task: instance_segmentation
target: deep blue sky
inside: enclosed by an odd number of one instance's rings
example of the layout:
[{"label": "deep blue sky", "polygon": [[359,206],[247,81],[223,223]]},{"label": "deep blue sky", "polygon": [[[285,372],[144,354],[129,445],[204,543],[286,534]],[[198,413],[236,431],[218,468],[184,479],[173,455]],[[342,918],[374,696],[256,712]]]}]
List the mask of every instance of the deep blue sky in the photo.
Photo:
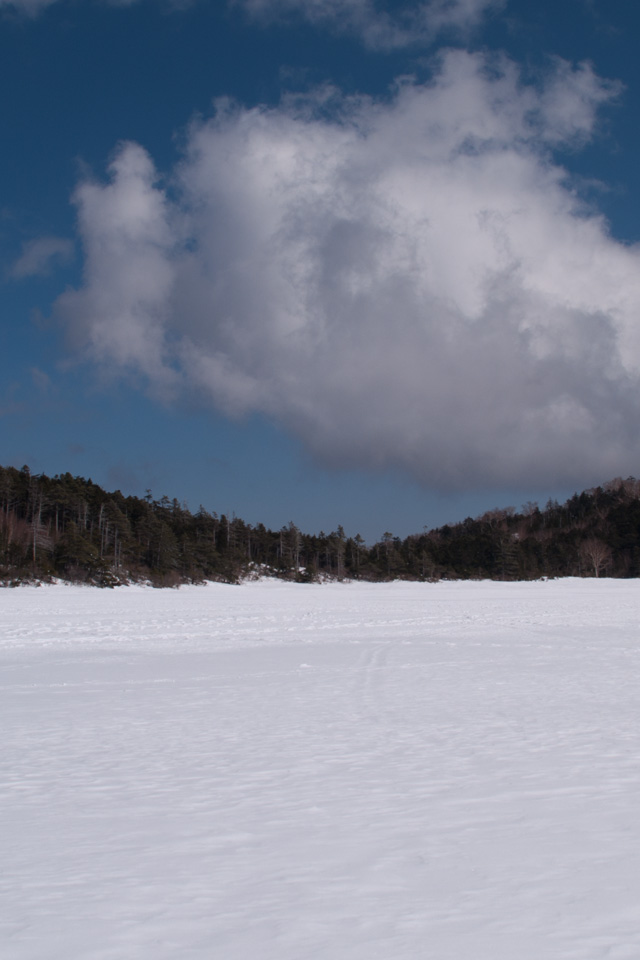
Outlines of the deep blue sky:
[{"label": "deep blue sky", "polygon": [[[503,505],[564,496],[617,474],[637,473],[637,456],[637,243],[640,239],[640,62],[636,54],[640,7],[625,0],[475,3],[476,21],[408,29],[390,50],[388,39],[411,4],[372,4],[358,20],[351,1],[265,0],[258,16],[249,3],[200,0],[179,8],[154,0],[118,6],[96,0],[0,3],[0,176],[1,340],[0,363],[0,462],[51,474],[68,470],[127,493],[165,495],[276,527],[292,520],[308,531],[343,527],[372,541],[388,529],[401,536]],[[156,252],[176,275],[150,307],[125,270],[139,254],[142,273]],[[146,365],[132,347],[127,310],[144,315],[144,337],[163,331],[164,367]],[[138,196],[161,197],[166,217],[140,232],[131,226]],[[158,176],[135,172],[129,196],[125,141],[144,149]],[[469,253],[465,224],[483,217],[500,227]],[[406,119],[393,83],[411,75],[418,120]],[[466,115],[473,85],[495,100],[484,117]],[[226,125],[211,126],[214,100],[225,96],[237,102]],[[301,92],[314,98],[305,119],[285,102]],[[105,203],[98,207],[74,190],[92,182]],[[513,187],[501,194],[506,156],[513,158]],[[455,50],[447,83],[440,79],[443,50]],[[122,187],[123,209],[108,199],[108,179]],[[122,263],[113,252],[124,229],[131,245]],[[344,139],[345,113],[356,117],[357,136]],[[434,104],[433,90],[454,90],[446,106]],[[224,386],[214,358],[230,358]],[[593,237],[574,240],[583,223],[593,224]],[[333,97],[320,104],[317,90],[330,83]],[[344,105],[351,94],[372,98],[356,107]],[[469,197],[457,214],[452,208],[468,186]],[[382,32],[371,32],[384,12],[390,18]],[[504,71],[513,70],[510,85],[495,86]],[[291,308],[287,290],[302,275]],[[544,262],[545,230],[554,256]],[[264,305],[266,334],[255,318]],[[320,180],[321,199],[308,200]],[[288,165],[294,152],[305,168]]]}]

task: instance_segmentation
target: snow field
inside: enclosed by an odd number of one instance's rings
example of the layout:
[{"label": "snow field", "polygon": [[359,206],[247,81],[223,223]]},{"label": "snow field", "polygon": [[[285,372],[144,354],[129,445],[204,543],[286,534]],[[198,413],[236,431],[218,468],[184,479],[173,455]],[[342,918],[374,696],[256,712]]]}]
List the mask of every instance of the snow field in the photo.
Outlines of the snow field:
[{"label": "snow field", "polygon": [[293,585],[270,581],[160,591],[137,586],[108,591],[60,585],[0,592],[0,850],[0,954],[14,960],[489,960],[635,960],[640,956],[640,734],[638,725],[640,586],[637,581],[569,580],[532,583],[353,584]]}]

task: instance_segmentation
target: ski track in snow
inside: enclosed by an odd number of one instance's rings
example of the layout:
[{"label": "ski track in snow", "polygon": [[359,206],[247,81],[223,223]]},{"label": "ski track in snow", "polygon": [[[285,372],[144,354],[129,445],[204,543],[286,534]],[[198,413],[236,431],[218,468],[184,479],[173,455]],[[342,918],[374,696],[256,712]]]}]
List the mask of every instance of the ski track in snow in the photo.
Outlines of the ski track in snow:
[{"label": "ski track in snow", "polygon": [[164,590],[133,586],[109,591],[61,585],[0,591],[0,713],[3,735],[0,756],[0,955],[11,960],[523,960],[638,960],[640,953],[640,726],[638,722],[640,582],[566,580],[530,583],[351,584],[293,585],[270,581]]}]

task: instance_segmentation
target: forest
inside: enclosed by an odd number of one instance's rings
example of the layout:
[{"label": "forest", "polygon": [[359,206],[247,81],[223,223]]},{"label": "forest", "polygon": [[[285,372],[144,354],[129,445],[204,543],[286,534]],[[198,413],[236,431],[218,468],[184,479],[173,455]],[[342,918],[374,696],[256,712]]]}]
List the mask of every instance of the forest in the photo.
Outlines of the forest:
[{"label": "forest", "polygon": [[640,480],[618,478],[573,496],[563,504],[550,499],[544,507],[529,502],[518,512],[514,507],[492,509],[478,517],[414,534],[402,539],[386,531],[378,542],[370,546],[358,535],[348,537],[340,524],[330,533],[307,534],[292,522],[276,531],[200,507],[195,513],[177,499],[127,496],[118,491],[107,492],[90,480],[67,473],[50,477],[24,468],[0,467],[0,585],[7,586],[56,578],[108,587],[142,580],[160,587],[212,580],[236,583],[253,576],[267,575],[304,582],[334,579],[393,580],[485,579],[516,580],[578,576],[640,577]]}]

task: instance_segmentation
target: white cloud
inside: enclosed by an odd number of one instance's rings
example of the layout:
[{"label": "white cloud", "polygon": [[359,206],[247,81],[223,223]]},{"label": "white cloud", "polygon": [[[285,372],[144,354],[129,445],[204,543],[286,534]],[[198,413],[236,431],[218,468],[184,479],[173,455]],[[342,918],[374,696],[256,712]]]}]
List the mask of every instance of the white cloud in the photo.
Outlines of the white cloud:
[{"label": "white cloud", "polygon": [[59,298],[58,305],[65,317],[71,336],[97,360],[107,359],[122,368],[140,371],[159,387],[166,389],[174,380],[168,353],[164,346],[166,323],[171,311],[170,302],[175,270],[167,257],[175,242],[167,217],[167,205],[162,190],[156,186],[156,172],[146,152],[135,143],[122,144],[109,169],[113,181],[107,186],[87,181],[79,185],[74,198],[79,211],[78,226],[85,250],[84,288],[79,291],[70,290]]},{"label": "white cloud", "polygon": [[[340,33],[356,34],[369,47],[375,49],[393,49],[431,41],[445,29],[464,33],[478,24],[489,10],[497,10],[505,5],[506,0],[410,0],[401,4],[387,4],[374,0],[226,0],[230,5],[242,7],[252,19],[263,22],[299,17],[316,25],[329,27]],[[35,17],[58,0],[0,0],[0,8],[31,17]],[[190,6],[193,0],[165,0],[171,8],[178,9]],[[131,6],[139,0],[104,0],[114,6]]]},{"label": "white cloud", "polygon": [[[36,17],[44,10],[59,0],[0,0],[0,10],[5,9],[29,17]],[[112,6],[128,6],[139,1],[137,0],[107,0]],[[179,0],[175,6],[180,6],[185,5]]]},{"label": "white cloud", "polygon": [[[5,9],[30,17],[34,17],[40,14],[44,10],[59,0],[0,0],[0,10]],[[113,6],[128,6],[138,2],[138,0],[105,0]],[[177,0],[173,5],[178,6],[182,6],[187,5],[181,0]]]},{"label": "white cloud", "polygon": [[[487,64],[480,56],[450,51],[432,85],[402,84],[390,103],[346,98],[324,90],[319,112],[311,100],[291,100],[277,109],[240,109],[221,104],[215,118],[192,126],[185,157],[173,175],[171,200],[158,182],[148,155],[136,144],[123,144],[111,166],[109,184],[82,183],[76,196],[86,261],[85,286],[62,297],[58,307],[76,342],[107,367],[141,370],[161,390],[194,390],[231,415],[260,411],[295,431],[315,454],[333,464],[400,468],[433,487],[581,483],[636,471],[640,402],[640,250],[613,241],[602,218],[585,208],[548,150],[562,141],[577,143],[593,134],[598,105],[613,92],[585,66],[572,70],[560,63],[544,87],[523,86],[513,63]],[[329,96],[333,96],[333,120],[326,120]]]},{"label": "white cloud", "polygon": [[32,240],[24,244],[21,254],[9,269],[9,275],[14,279],[23,279],[34,276],[45,276],[51,273],[55,265],[67,263],[73,258],[74,250],[74,244],[70,240],[54,236],[44,236]]},{"label": "white cloud", "polygon": [[38,15],[43,10],[57,0],[0,0],[0,10],[6,8],[31,17]]},{"label": "white cloud", "polygon": [[410,0],[401,4],[382,3],[377,0],[230,0],[234,4],[241,6],[255,19],[265,21],[298,16],[316,25],[329,26],[339,32],[358,35],[366,45],[374,49],[392,49],[431,41],[444,30],[464,32],[478,25],[488,11],[502,8],[507,0],[418,0]]}]

